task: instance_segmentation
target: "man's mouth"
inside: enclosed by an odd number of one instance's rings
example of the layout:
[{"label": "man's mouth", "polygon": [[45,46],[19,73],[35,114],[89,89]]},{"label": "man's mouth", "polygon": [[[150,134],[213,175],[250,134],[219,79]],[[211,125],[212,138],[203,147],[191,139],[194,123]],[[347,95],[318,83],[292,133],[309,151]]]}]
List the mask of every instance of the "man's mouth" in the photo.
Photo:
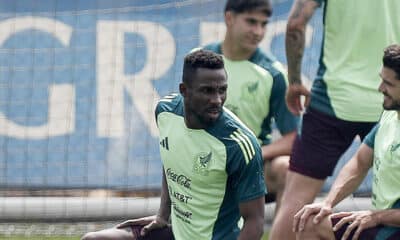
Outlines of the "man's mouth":
[{"label": "man's mouth", "polygon": [[207,113],[212,114],[219,114],[221,112],[221,108],[209,108],[208,110],[207,108]]}]

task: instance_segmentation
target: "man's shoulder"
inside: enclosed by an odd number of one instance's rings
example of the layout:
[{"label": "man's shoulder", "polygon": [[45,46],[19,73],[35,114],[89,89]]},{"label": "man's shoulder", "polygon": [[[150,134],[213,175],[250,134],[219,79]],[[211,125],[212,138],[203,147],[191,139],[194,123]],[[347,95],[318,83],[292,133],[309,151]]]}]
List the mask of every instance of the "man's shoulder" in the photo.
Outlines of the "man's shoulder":
[{"label": "man's shoulder", "polygon": [[262,49],[257,49],[255,53],[250,57],[249,61],[268,71],[271,75],[274,78],[278,77],[283,76],[286,74],[286,70],[284,69],[283,64],[278,61],[275,56],[270,53],[267,53],[261,50]]},{"label": "man's shoulder", "polygon": [[386,110],[384,111],[383,111],[379,121],[380,126],[381,125],[385,125],[383,124],[389,123],[395,121],[396,123],[398,119],[398,115],[397,111],[392,110],[388,111]]},{"label": "man's shoulder", "polygon": [[232,141],[230,140],[241,140],[235,142],[239,143],[243,140],[247,140],[248,143],[252,145],[257,145],[258,141],[256,137],[252,131],[235,115],[227,109],[225,108],[220,118],[210,130],[211,134],[220,139]]},{"label": "man's shoulder", "polygon": [[211,43],[206,45],[202,47],[202,49],[209,50],[216,53],[221,54],[222,54],[221,47],[221,43],[219,42],[214,42],[216,43]]},{"label": "man's shoulder", "polygon": [[[209,132],[211,134],[222,142],[225,146],[227,151],[228,157],[228,161],[231,165],[233,163],[231,160],[237,161],[239,159],[243,160],[243,163],[248,164],[251,160],[255,158],[259,158],[261,151],[260,146],[257,139],[251,130],[250,130],[232,113],[229,110],[225,109],[219,120]],[[238,162],[234,163],[238,165]]]},{"label": "man's shoulder", "polygon": [[173,93],[166,96],[165,96],[158,101],[156,108],[156,115],[157,115],[163,112],[171,112],[179,115],[183,114],[183,109],[182,104],[183,98],[180,94],[176,93]]}]

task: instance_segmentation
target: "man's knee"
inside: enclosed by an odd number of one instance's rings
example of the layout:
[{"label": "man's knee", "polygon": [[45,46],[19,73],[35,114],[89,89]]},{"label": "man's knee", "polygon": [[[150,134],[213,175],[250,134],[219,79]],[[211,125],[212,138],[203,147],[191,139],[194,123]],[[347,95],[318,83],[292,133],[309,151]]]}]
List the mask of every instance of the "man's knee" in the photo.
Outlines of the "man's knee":
[{"label": "man's knee", "polygon": [[266,163],[264,167],[265,177],[266,182],[268,187],[268,183],[269,184],[275,188],[277,187],[281,187],[284,185],[287,171],[288,169],[289,164],[289,160],[288,156],[283,156],[275,158],[271,161]]},{"label": "man's knee", "polygon": [[334,239],[334,235],[333,235],[331,222],[329,216],[326,217],[322,219],[319,223],[315,224],[313,221],[315,215],[311,215],[313,216],[309,216],[308,220],[307,220],[303,230],[304,231],[298,232],[296,234],[297,239],[305,239],[309,240],[316,239],[325,239],[329,240]]},{"label": "man's knee", "polygon": [[82,236],[81,240],[96,240],[96,232],[90,232],[88,233],[87,233],[83,236]]}]

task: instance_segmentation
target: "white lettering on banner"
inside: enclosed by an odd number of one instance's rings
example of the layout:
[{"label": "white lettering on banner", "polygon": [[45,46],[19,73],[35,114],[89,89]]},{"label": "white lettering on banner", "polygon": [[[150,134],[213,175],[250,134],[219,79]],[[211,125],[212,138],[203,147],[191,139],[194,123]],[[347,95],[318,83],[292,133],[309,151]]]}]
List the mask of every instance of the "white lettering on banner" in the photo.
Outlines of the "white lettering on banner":
[{"label": "white lettering on banner", "polygon": [[[71,84],[50,84],[49,89],[48,123],[40,126],[24,126],[16,123],[8,119],[4,114],[0,112],[0,135],[4,135],[10,137],[26,139],[44,139],[53,136],[58,136],[68,134],[73,132],[75,128],[75,87]],[[30,29],[34,29],[48,33],[59,40],[64,46],[68,46],[70,42],[72,31],[71,27],[63,23],[53,19],[40,17],[20,17],[16,18],[11,18],[0,22],[0,45],[1,45],[14,34]]]},{"label": "white lettering on banner", "polygon": [[[224,22],[200,22],[200,45],[203,46],[215,42],[222,41],[224,38],[226,30],[226,26]],[[268,23],[267,28],[266,34],[263,40],[260,44],[261,49],[266,52],[271,52],[271,47],[272,39],[278,35],[282,34],[283,36],[286,32],[286,28],[287,22],[286,20],[281,20],[270,23]],[[306,31],[306,47],[310,46],[312,40],[313,30],[313,26],[307,26]],[[311,80],[306,77],[306,76],[302,74],[302,78],[305,84],[309,87],[311,84]]]},{"label": "white lettering on banner", "polygon": [[[125,123],[124,92],[130,96],[139,116],[143,121],[152,137],[157,136],[157,130],[154,118],[154,108],[159,96],[152,83],[164,75],[174,63],[176,52],[175,40],[171,33],[161,24],[147,21],[124,21],[98,20],[96,27],[96,63],[97,107],[96,111],[97,133],[98,137],[117,138],[124,138],[126,130]],[[0,135],[25,139],[41,139],[74,133],[75,127],[75,85],[65,84],[49,84],[48,114],[47,123],[39,126],[29,126],[19,124],[7,118],[5,114],[0,111]],[[0,21],[0,45],[16,33],[30,29],[34,29],[48,33],[61,42],[63,46],[69,46],[73,29],[68,25],[51,18],[37,17],[19,17]],[[139,34],[144,40],[146,51],[144,66],[133,74],[126,74],[124,70],[125,62],[125,44],[124,38],[127,33]],[[200,45],[223,40],[226,25],[222,22],[200,22]],[[266,36],[261,45],[263,50],[269,52],[273,37],[285,33],[286,21],[282,20],[268,24]],[[309,25],[306,32],[306,43],[308,47],[312,39],[313,28]],[[304,82],[309,85],[310,80],[303,76]],[[129,116],[134,120],[138,116]]]},{"label": "white lettering on banner", "polygon": [[[135,107],[147,126],[149,131],[152,136],[157,136],[157,130],[154,118],[154,108],[156,103],[159,99],[159,95],[153,86],[151,81],[159,78],[166,73],[173,64],[175,58],[176,50],[174,38],[166,28],[157,23],[142,21],[99,21],[97,24],[97,114],[97,130],[98,136],[115,138],[119,137],[123,137],[126,131],[124,117],[124,89],[128,92]],[[124,37],[125,33],[135,33],[144,38],[146,50],[146,64],[138,73],[128,75],[124,73]]]}]

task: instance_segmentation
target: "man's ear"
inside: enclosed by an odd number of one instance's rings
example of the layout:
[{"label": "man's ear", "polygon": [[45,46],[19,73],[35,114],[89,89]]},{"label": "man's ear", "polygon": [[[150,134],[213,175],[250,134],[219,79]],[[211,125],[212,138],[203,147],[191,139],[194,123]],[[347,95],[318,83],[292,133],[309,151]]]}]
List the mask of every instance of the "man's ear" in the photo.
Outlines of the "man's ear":
[{"label": "man's ear", "polygon": [[184,84],[183,82],[179,84],[179,90],[182,96],[185,97],[187,88],[185,82]]},{"label": "man's ear", "polygon": [[227,26],[228,26],[232,25],[233,19],[233,14],[235,14],[231,11],[226,11],[224,14],[224,19]]}]

